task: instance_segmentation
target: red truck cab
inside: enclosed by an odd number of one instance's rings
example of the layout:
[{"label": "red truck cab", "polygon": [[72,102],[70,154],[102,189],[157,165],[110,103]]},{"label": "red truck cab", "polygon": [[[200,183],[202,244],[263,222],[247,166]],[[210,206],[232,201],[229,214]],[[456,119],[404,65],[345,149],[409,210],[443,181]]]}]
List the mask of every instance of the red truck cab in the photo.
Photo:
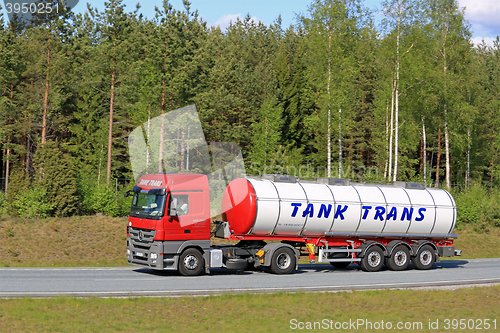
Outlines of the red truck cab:
[{"label": "red truck cab", "polygon": [[191,260],[195,259],[199,262],[191,262],[198,269],[202,269],[204,264],[200,254],[206,252],[210,245],[210,201],[208,181],[207,176],[193,173],[158,173],[142,176],[133,190],[133,198],[127,231],[129,237],[127,241],[127,256],[129,264],[145,266],[156,269],[177,270],[179,255],[184,252],[195,252],[184,250],[191,248],[201,253],[195,258],[187,257]]}]

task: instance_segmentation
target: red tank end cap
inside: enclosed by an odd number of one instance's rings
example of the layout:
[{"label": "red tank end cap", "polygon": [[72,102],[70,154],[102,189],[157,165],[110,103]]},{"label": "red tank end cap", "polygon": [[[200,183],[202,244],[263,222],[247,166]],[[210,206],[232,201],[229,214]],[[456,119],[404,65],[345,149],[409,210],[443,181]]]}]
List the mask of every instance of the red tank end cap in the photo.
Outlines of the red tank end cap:
[{"label": "red tank end cap", "polygon": [[237,178],[228,185],[223,195],[222,202],[222,213],[226,215],[226,220],[229,224],[231,230],[233,230],[235,234],[244,234],[248,233],[254,224],[256,213],[256,199],[255,192],[251,184],[248,180],[241,178]]}]

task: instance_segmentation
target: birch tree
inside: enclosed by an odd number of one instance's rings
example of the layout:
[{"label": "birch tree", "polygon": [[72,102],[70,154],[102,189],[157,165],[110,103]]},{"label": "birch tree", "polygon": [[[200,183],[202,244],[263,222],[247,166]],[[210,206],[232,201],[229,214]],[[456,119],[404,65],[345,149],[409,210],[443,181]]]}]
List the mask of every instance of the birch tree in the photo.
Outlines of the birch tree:
[{"label": "birch tree", "polygon": [[[354,56],[360,29],[365,13],[360,1],[354,0],[345,1],[333,0],[316,0],[308,7],[309,16],[300,16],[300,22],[306,33],[310,58],[310,67],[316,82],[316,88],[321,98],[320,103],[320,110],[326,114],[326,129],[323,123],[323,118],[313,114],[309,121],[310,126],[321,129],[325,131],[327,151],[326,150],[327,177],[331,177],[332,141],[332,110],[343,109],[348,98],[349,85],[357,69]],[[339,171],[341,163],[339,158]]]},{"label": "birch tree", "polygon": [[427,9],[430,22],[430,29],[435,45],[433,55],[440,86],[439,93],[441,104],[440,108],[444,129],[445,163],[445,184],[446,188],[450,188],[451,184],[451,162],[450,139],[450,113],[457,115],[458,94],[454,93],[452,98],[449,92],[456,89],[461,76],[466,75],[465,68],[465,59],[464,57],[471,48],[470,40],[471,36],[469,27],[464,18],[464,9],[459,7],[458,1],[454,0],[433,0],[428,3]]},{"label": "birch tree", "polygon": [[390,126],[389,149],[389,170],[388,175],[393,181],[397,181],[398,171],[399,143],[399,122],[401,87],[400,75],[401,71],[401,58],[411,51],[417,41],[415,36],[409,32],[415,25],[419,17],[419,10],[418,1],[410,0],[391,0],[383,2],[383,10],[385,17],[383,21],[383,26],[392,44],[392,55],[389,57],[392,68],[391,83],[391,107]]}]

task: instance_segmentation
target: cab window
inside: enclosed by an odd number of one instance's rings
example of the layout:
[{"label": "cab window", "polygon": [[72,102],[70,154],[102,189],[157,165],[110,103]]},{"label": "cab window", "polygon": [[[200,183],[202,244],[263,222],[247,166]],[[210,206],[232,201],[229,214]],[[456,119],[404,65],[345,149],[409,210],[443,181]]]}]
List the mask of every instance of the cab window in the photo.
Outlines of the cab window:
[{"label": "cab window", "polygon": [[189,195],[175,195],[174,198],[177,198],[177,215],[187,215],[189,212]]}]

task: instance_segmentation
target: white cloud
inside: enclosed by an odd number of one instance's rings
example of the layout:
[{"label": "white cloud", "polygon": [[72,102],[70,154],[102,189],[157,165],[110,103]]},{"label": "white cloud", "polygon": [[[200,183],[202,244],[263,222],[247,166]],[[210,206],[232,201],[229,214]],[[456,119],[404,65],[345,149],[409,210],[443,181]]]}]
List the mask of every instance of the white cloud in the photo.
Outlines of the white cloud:
[{"label": "white cloud", "polygon": [[493,46],[493,41],[496,40],[496,37],[483,37],[477,36],[472,38],[472,43],[476,46],[480,44],[482,44],[483,40],[488,46]]},{"label": "white cloud", "polygon": [[237,18],[240,18],[241,20],[241,14],[227,14],[229,15],[225,15],[218,19],[213,25],[215,27],[219,26],[222,29],[220,30],[225,30],[230,24],[232,22],[236,22]]},{"label": "white cloud", "polygon": [[496,0],[459,0],[460,6],[462,7],[466,7],[465,14],[465,18],[470,21],[477,33],[485,33],[497,35],[500,31],[500,1]]},{"label": "white cloud", "polygon": [[466,16],[471,20],[482,22],[490,24],[499,25],[498,17],[500,14],[500,2],[497,0],[459,0],[461,7],[466,7]]},{"label": "white cloud", "polygon": [[[231,22],[234,23],[236,22],[238,18],[243,21],[245,17],[240,14],[230,14],[220,17],[212,26],[216,27],[218,26],[220,27],[222,31],[226,30],[229,26]],[[255,16],[251,17],[251,21],[252,21],[257,24],[257,23],[261,21]]]}]

